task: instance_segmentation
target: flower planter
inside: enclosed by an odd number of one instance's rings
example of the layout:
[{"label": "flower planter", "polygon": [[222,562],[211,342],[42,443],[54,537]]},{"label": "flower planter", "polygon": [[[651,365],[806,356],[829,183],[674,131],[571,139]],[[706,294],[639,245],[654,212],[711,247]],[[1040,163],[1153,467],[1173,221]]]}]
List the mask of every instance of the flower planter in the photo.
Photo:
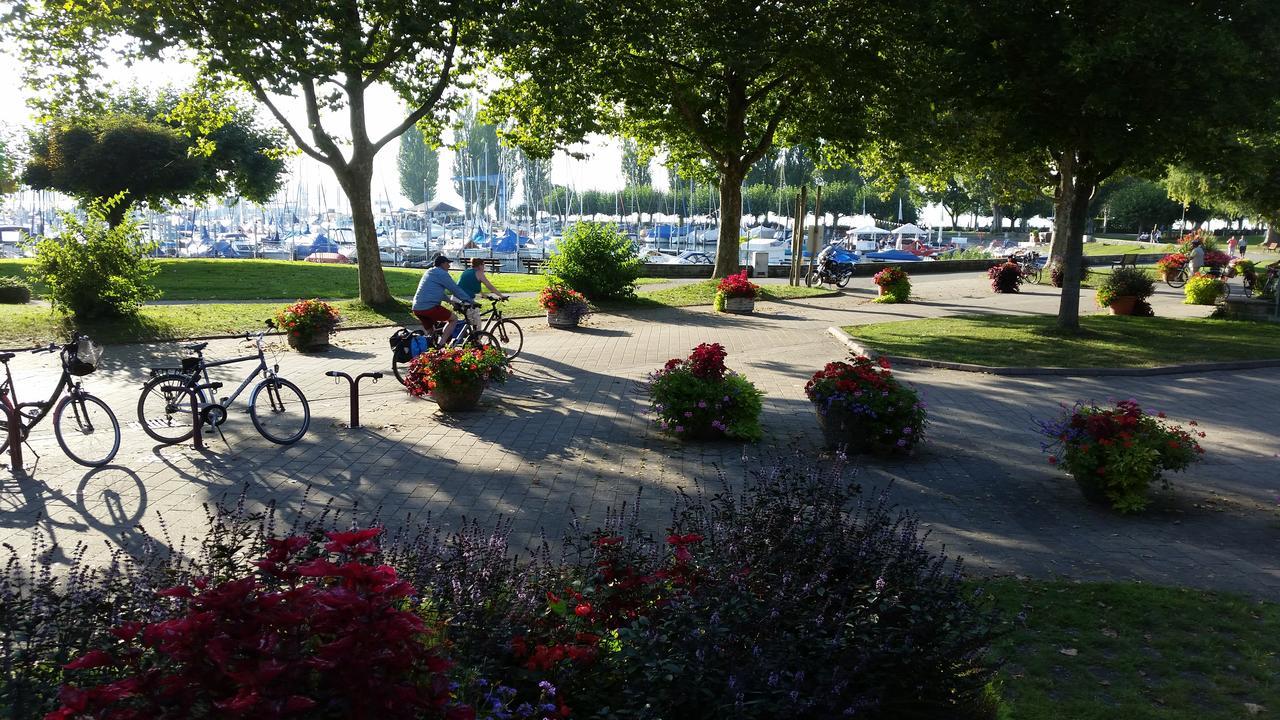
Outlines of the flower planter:
[{"label": "flower planter", "polygon": [[887,290],[885,286],[881,286],[877,285],[878,291],[878,296],[883,297],[887,295]]},{"label": "flower planter", "polygon": [[290,333],[287,336],[288,345],[296,351],[304,353],[314,353],[327,351],[331,347],[330,342],[330,336],[327,334],[320,336],[309,334],[294,334]]},{"label": "flower planter", "polygon": [[750,297],[726,297],[724,300],[724,312],[736,314],[751,314],[754,309],[755,299]]},{"label": "flower planter", "polygon": [[1176,280],[1182,268],[1168,268],[1163,271],[1163,280],[1166,282],[1170,282]]},{"label": "flower planter", "polygon": [[470,382],[471,383],[447,384],[440,384],[431,390],[431,395],[441,410],[451,412],[472,410],[477,406],[486,385],[484,382]]},{"label": "flower planter", "polygon": [[564,310],[548,311],[547,316],[548,323],[551,327],[564,329],[578,327],[582,313],[575,309],[570,310]]},{"label": "flower planter", "polygon": [[1109,305],[1111,314],[1116,315],[1133,315],[1139,298],[1136,296],[1120,296],[1115,298]]},{"label": "flower planter", "polygon": [[824,413],[815,406],[819,426],[822,430],[825,448],[833,450],[843,448],[850,452],[865,452],[871,448],[870,438],[862,418],[838,406],[833,406]]},{"label": "flower planter", "polygon": [[1091,479],[1085,481],[1077,477],[1073,477],[1083,496],[1090,504],[1105,506],[1110,508],[1112,503],[1106,494],[1103,485]]}]

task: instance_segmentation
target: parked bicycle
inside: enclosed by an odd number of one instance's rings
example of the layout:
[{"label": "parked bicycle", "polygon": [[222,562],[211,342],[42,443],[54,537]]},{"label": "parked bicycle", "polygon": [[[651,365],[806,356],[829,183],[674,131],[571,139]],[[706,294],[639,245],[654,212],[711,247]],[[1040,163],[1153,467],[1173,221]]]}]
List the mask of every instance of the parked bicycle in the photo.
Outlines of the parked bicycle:
[{"label": "parked bicycle", "polygon": [[[278,376],[279,364],[268,365],[263,346],[264,331],[245,335],[245,340],[253,343],[256,353],[226,360],[208,361],[202,356],[208,342],[182,346],[195,355],[182,359],[180,368],[152,368],[150,379],[144,384],[137,408],[139,420],[145,432],[154,439],[165,444],[176,444],[191,438],[194,433],[192,410],[192,395],[196,400],[196,407],[204,425],[217,430],[226,421],[229,407],[252,382],[260,377],[249,396],[248,409],[251,421],[259,433],[269,441],[283,445],[294,444],[306,434],[310,420],[309,405],[302,391],[295,384]],[[212,368],[253,361],[257,363],[231,395],[218,400],[213,394],[222,384],[210,381],[208,370]]]},{"label": "parked bicycle", "polygon": [[[62,371],[57,385],[47,401],[19,402],[9,363],[15,357],[15,353],[0,353],[0,363],[4,364],[6,379],[0,386],[0,404],[7,410],[15,410],[20,439],[24,443],[32,430],[53,408],[53,427],[56,440],[66,455],[79,464],[91,467],[99,467],[110,463],[118,451],[121,438],[119,424],[113,412],[105,402],[83,389],[80,378],[95,372],[103,349],[86,336],[78,336],[74,341],[62,345],[54,344],[31,351],[37,353],[59,351]],[[15,416],[6,411],[0,419],[0,455],[8,450],[10,439],[10,418]],[[55,400],[67,393],[55,407]]]},{"label": "parked bicycle", "polygon": [[1038,252],[1034,251],[1018,251],[1010,256],[1009,260],[1017,264],[1022,277],[1026,281],[1037,284],[1041,282],[1043,270],[1048,259],[1042,260]]},{"label": "parked bicycle", "polygon": [[[463,321],[458,325],[454,335],[448,342],[441,342],[440,334],[444,324],[435,322],[432,331],[400,329],[393,334],[390,340],[392,351],[392,372],[403,386],[409,364],[416,355],[431,348],[444,347],[482,347],[495,346],[502,350],[502,345],[494,335],[484,328],[506,325],[514,329],[518,342],[522,347],[523,333],[514,322],[502,318],[495,298],[493,307],[488,315],[489,321],[482,324],[479,304],[464,302],[451,302],[453,309],[462,315]],[[513,331],[508,330],[509,337]],[[508,355],[509,359],[515,355]]]}]

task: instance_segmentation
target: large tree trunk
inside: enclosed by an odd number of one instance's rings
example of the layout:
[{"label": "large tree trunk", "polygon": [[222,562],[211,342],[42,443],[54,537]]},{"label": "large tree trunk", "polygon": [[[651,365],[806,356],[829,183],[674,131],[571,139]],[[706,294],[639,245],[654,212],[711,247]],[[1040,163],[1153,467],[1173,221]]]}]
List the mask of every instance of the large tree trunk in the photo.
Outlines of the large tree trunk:
[{"label": "large tree trunk", "polygon": [[371,158],[363,161],[354,158],[345,171],[337,173],[351,206],[358,261],[359,297],[363,304],[372,306],[389,304],[392,300],[381,263],[377,239],[376,223],[373,212],[371,187],[373,163]]},{"label": "large tree trunk", "polygon": [[993,204],[992,208],[993,220],[992,218],[991,231],[993,234],[1002,232],[1005,215],[1004,208],[997,204]]},{"label": "large tree trunk", "polygon": [[742,264],[739,254],[739,242],[741,226],[742,185],[748,166],[729,166],[721,176],[719,187],[720,209],[720,221],[716,259],[712,277],[721,278],[738,272]]},{"label": "large tree trunk", "polygon": [[1051,263],[1063,268],[1063,284],[1057,324],[1064,329],[1077,330],[1079,326],[1080,272],[1083,262],[1083,237],[1089,204],[1096,186],[1096,180],[1078,166],[1074,153],[1066,152],[1059,163],[1058,171],[1059,181],[1055,193],[1055,220],[1053,241],[1050,249]]}]

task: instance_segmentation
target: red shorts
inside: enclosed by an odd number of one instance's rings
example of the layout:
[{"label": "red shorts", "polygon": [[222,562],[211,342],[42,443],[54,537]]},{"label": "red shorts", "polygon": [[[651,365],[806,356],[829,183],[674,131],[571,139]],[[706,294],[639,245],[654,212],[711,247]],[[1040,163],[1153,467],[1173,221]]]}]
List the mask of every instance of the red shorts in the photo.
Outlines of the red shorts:
[{"label": "red shorts", "polygon": [[421,322],[425,330],[430,331],[435,330],[435,323],[447,323],[454,318],[453,313],[447,308],[441,305],[437,305],[424,310],[416,310],[412,312]]}]

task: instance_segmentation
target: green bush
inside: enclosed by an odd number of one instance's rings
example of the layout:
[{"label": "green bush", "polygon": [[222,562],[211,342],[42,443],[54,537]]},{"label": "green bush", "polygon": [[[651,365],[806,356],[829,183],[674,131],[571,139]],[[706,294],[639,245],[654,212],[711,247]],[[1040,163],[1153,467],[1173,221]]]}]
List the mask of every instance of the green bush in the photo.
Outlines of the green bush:
[{"label": "green bush", "polygon": [[0,277],[0,304],[25,304],[30,302],[31,294],[29,285],[25,282],[18,278],[8,277]]},{"label": "green bush", "polygon": [[1187,280],[1184,290],[1185,296],[1184,304],[1209,305],[1216,304],[1217,298],[1226,292],[1225,283],[1214,277],[1202,273],[1198,273]]},{"label": "green bush", "polygon": [[1152,295],[1155,290],[1153,279],[1143,270],[1122,267],[1114,271],[1103,279],[1096,291],[1096,300],[1099,307],[1107,307],[1118,297],[1132,296],[1144,300]]},{"label": "green bush", "polygon": [[145,301],[159,297],[159,292],[150,282],[158,271],[157,263],[148,256],[154,247],[144,241],[135,221],[127,217],[113,229],[108,222],[109,212],[123,197],[119,195],[104,202],[94,201],[89,205],[86,220],[81,221],[70,213],[62,213],[63,228],[60,235],[39,241],[35,246],[35,262],[28,272],[31,277],[49,288],[48,296],[54,307],[68,311],[80,319],[109,316],[125,316],[137,312]]},{"label": "green bush", "polygon": [[597,223],[577,223],[566,231],[549,263],[550,272],[590,300],[634,297],[636,282],[644,266],[633,251],[630,240],[611,226]]}]

